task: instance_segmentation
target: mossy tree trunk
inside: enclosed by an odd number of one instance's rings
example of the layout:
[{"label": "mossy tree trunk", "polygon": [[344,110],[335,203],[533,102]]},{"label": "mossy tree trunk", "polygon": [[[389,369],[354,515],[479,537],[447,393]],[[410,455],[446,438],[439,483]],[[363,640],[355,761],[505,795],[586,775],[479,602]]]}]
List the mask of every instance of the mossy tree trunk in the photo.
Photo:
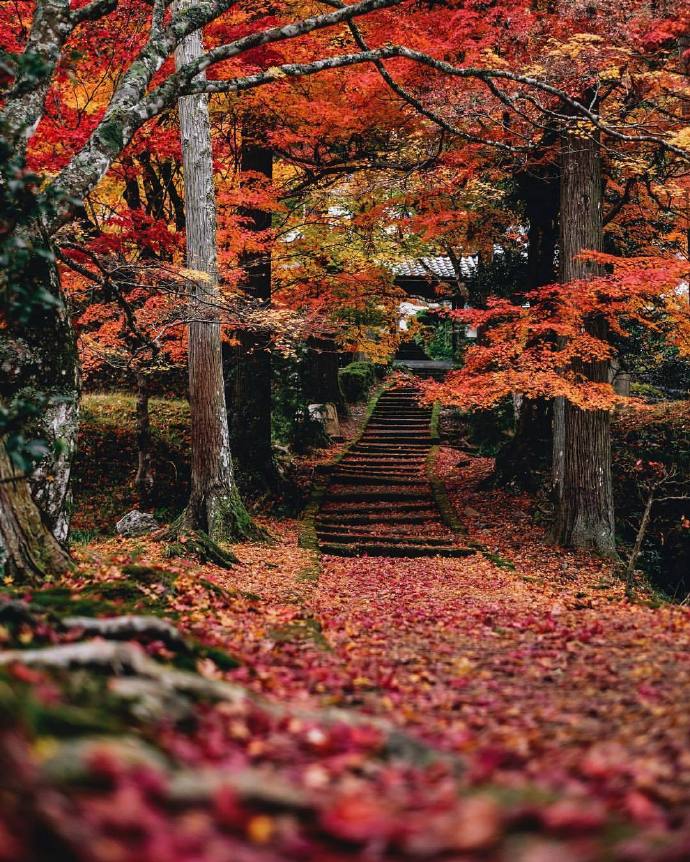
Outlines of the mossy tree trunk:
[{"label": "mossy tree trunk", "polygon": [[4,445],[4,441],[0,441],[0,572],[5,576],[12,577],[17,584],[30,584],[39,583],[47,577],[62,574],[69,568],[70,562],[66,551],[47,526],[31,495],[26,477],[17,474]]},{"label": "mossy tree trunk", "polygon": [[26,438],[43,440],[47,445],[47,452],[26,478],[18,479],[2,443],[4,489],[0,497],[0,518],[3,524],[0,540],[0,557],[4,556],[6,569],[27,580],[35,580],[64,569],[68,559],[61,545],[67,540],[71,498],[71,472],[77,437],[79,412],[79,378],[76,345],[68,308],[62,293],[57,268],[45,238],[37,231],[27,233],[26,244],[36,250],[26,274],[28,290],[34,294],[39,290],[52,299],[43,303],[28,319],[10,319],[0,347],[0,397],[6,405],[16,399],[39,406],[39,413],[21,430]]},{"label": "mossy tree trunk", "polygon": [[[189,394],[191,421],[191,484],[190,499],[182,520],[185,529],[205,531],[214,542],[246,537],[252,533],[252,522],[240,498],[235,480],[231,455],[222,366],[218,278],[216,248],[216,214],[210,127],[207,95],[199,94],[180,98],[178,105],[183,158],[185,200],[187,267],[197,273],[189,308],[190,318],[188,338]],[[178,68],[194,60],[203,53],[201,33],[198,31],[186,37],[176,53]],[[178,12],[190,4],[186,2],[177,5]]]},{"label": "mossy tree trunk", "polygon": [[[583,410],[566,401],[563,408],[562,450],[555,452],[556,458],[562,458],[562,463],[556,466],[561,478],[556,521],[553,534],[558,543],[568,547],[590,548],[607,557],[616,556],[611,463],[610,413],[603,410]],[[577,257],[583,250],[603,248],[601,153],[597,135],[577,136],[566,130],[562,136],[561,157],[561,209],[560,226],[561,280],[565,283],[579,279],[592,278],[600,273],[600,268]],[[599,383],[609,381],[609,362],[601,360],[578,364],[575,370],[589,380]],[[593,317],[586,322],[587,332],[601,339],[607,339],[607,326],[601,318]]]}]

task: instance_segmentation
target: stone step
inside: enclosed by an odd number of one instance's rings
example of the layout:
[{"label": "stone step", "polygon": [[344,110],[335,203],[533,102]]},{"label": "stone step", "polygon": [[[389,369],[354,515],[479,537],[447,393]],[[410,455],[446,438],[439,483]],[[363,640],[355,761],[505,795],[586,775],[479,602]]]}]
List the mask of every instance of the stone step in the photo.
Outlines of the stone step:
[{"label": "stone step", "polygon": [[332,475],[334,483],[353,485],[374,485],[381,482],[384,478],[387,487],[395,486],[416,487],[422,488],[429,487],[429,482],[416,478],[404,477],[396,478],[390,475],[374,474],[351,474],[339,472]]},{"label": "stone step", "polygon": [[453,546],[453,537],[449,535],[445,537],[418,537],[395,533],[378,534],[368,533],[357,533],[333,529],[323,530],[317,528],[317,536],[323,536],[328,543],[343,544],[379,544],[383,542],[396,545],[407,544],[418,546],[431,546],[444,547]]},{"label": "stone step", "polygon": [[351,544],[323,543],[320,547],[322,553],[338,556],[365,556],[410,557],[466,557],[475,553],[472,549],[460,548],[449,545],[445,547],[435,546],[419,546],[411,544],[395,544],[382,542],[378,544]]},{"label": "stone step", "polygon": [[372,416],[375,417],[379,416],[392,417],[402,416],[423,417],[431,417],[431,411],[427,411],[414,407],[405,407],[398,405],[386,405],[373,411]]},{"label": "stone step", "polygon": [[403,444],[408,443],[424,445],[432,445],[433,440],[438,438],[432,438],[428,436],[403,434],[391,434],[386,435],[380,434],[362,437],[362,444]]},{"label": "stone step", "polygon": [[374,443],[370,442],[365,444],[359,443],[352,451],[358,454],[379,454],[400,456],[401,455],[409,455],[413,456],[423,454],[427,454],[430,447],[430,443],[405,445],[398,443]]},{"label": "stone step", "polygon": [[389,466],[393,468],[417,467],[424,464],[429,453],[425,451],[411,455],[408,454],[401,456],[384,453],[377,454],[361,453],[354,453],[341,461],[340,464],[363,465],[372,464],[370,465],[385,467]]},{"label": "stone step", "polygon": [[368,429],[360,439],[361,443],[373,442],[375,440],[379,440],[383,442],[395,442],[399,440],[403,442],[427,442],[430,438],[429,429],[397,429],[393,427],[389,429],[374,428]]},{"label": "stone step", "polygon": [[352,452],[340,461],[336,467],[340,464],[350,463],[355,464],[379,464],[383,466],[390,465],[396,468],[404,468],[407,466],[415,466],[424,462],[428,454],[428,450],[411,453],[405,453],[399,454],[396,450],[392,453],[386,452]]},{"label": "stone step", "polygon": [[424,421],[423,419],[393,419],[389,420],[379,419],[372,419],[366,428],[422,428],[426,430],[429,428],[429,423]]},{"label": "stone step", "polygon": [[335,502],[368,502],[374,500],[398,502],[396,501],[414,501],[428,498],[422,496],[418,490],[407,492],[401,489],[397,491],[391,491],[386,488],[385,490],[356,491],[349,491],[333,492],[329,494],[329,499]]},{"label": "stone step", "polygon": [[396,465],[390,465],[378,466],[374,464],[342,464],[331,474],[334,476],[342,474],[345,475],[371,475],[378,476],[382,478],[391,477],[397,477],[413,479],[419,478],[422,472],[422,465],[421,464],[416,467],[409,467],[401,468]]},{"label": "stone step", "polygon": [[436,512],[431,497],[419,500],[405,501],[399,501],[393,508],[385,501],[381,501],[380,507],[373,505],[360,506],[350,508],[338,505],[333,509],[323,509],[321,510],[326,516],[331,517],[342,515],[361,515],[366,514],[387,515],[391,515],[406,513],[416,513],[422,510]]},{"label": "stone step", "polygon": [[[427,510],[420,510],[420,514],[412,514],[396,515],[390,514],[385,517],[385,523],[389,525],[405,525],[436,524],[438,516],[437,512],[429,509]],[[363,514],[359,515],[340,515],[334,518],[332,525],[335,527],[350,526],[372,526],[384,523],[381,515],[372,515]],[[317,521],[317,527],[322,524],[324,526],[330,525],[330,521]]]},{"label": "stone step", "polygon": [[372,413],[371,416],[372,421],[378,419],[384,419],[387,421],[393,419],[423,419],[427,421],[431,419],[431,413],[419,410],[392,410],[377,410]]},{"label": "stone step", "polygon": [[330,476],[344,475],[349,476],[360,475],[377,476],[382,480],[380,484],[384,484],[389,477],[395,477],[407,479],[414,482],[426,478],[426,474],[423,464],[413,467],[409,467],[401,470],[395,466],[388,465],[381,467],[374,465],[365,465],[360,464],[350,466],[346,465],[341,467]]}]

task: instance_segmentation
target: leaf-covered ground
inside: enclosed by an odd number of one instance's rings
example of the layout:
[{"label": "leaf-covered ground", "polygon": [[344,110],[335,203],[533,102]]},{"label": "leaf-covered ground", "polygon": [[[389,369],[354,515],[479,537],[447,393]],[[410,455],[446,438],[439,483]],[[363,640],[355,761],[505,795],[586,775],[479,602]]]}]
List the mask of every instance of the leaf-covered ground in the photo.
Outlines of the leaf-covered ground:
[{"label": "leaf-covered ground", "polygon": [[[69,582],[32,595],[6,590],[26,603],[4,607],[0,632],[4,649],[34,650],[67,643],[94,653],[74,660],[70,670],[14,661],[5,667],[0,685],[3,725],[0,772],[3,776],[0,860],[75,859],[99,862],[244,862],[423,859],[552,862],[685,860],[690,857],[690,616],[687,608],[658,603],[643,592],[631,603],[607,564],[548,547],[531,499],[478,488],[492,464],[443,449],[436,465],[477,554],[465,559],[322,558],[298,545],[298,522],[265,521],[276,543],[235,546],[242,563],[229,571],[168,555],[164,541],[105,539],[78,548],[79,570]],[[117,656],[98,655],[104,644],[64,615],[108,615],[122,611],[170,618],[186,642],[153,631],[125,639]]]}]

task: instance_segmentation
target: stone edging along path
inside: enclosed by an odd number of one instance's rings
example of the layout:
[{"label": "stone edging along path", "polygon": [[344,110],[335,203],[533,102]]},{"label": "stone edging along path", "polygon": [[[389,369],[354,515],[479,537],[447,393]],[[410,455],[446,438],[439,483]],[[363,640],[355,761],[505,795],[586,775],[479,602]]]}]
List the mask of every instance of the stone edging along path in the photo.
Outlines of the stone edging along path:
[{"label": "stone edging along path", "polygon": [[313,519],[313,545],[323,553],[344,556],[426,557],[431,556],[459,557],[472,554],[475,550],[457,545],[457,533],[443,521],[436,502],[437,497],[426,469],[430,453],[439,440],[432,436],[432,409],[418,403],[418,390],[412,386],[385,389],[377,400],[362,433],[331,467],[330,479],[319,491],[310,515]]}]

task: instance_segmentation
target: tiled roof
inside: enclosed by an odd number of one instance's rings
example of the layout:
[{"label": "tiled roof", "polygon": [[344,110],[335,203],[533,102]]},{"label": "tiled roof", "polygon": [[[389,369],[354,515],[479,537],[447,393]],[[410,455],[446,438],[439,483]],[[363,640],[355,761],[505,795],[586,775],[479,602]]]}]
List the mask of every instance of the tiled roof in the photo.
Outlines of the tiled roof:
[{"label": "tiled roof", "polygon": [[[450,258],[446,256],[438,256],[436,257],[423,257],[416,260],[406,261],[393,267],[394,274],[399,277],[410,278],[425,278],[434,277],[441,280],[453,280],[457,277]],[[465,256],[460,259],[461,272],[463,276],[469,276],[476,266],[476,258]]]}]

